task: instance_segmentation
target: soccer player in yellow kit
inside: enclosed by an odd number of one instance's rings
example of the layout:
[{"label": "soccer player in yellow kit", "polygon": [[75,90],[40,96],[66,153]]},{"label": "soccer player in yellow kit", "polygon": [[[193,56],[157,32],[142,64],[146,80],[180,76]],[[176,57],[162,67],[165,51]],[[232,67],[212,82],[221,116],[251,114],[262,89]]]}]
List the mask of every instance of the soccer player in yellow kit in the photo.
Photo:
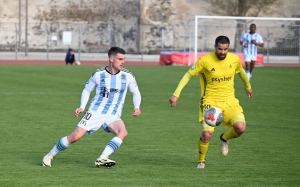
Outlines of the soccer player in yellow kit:
[{"label": "soccer player in yellow kit", "polygon": [[181,92],[192,76],[200,75],[201,98],[199,108],[199,121],[203,126],[202,134],[198,142],[199,155],[197,168],[205,168],[205,158],[209,146],[209,142],[213,135],[215,127],[208,126],[204,120],[204,114],[207,109],[214,106],[220,108],[223,113],[223,122],[227,129],[230,129],[225,133],[221,134],[220,138],[221,142],[221,154],[225,156],[228,154],[228,140],[239,137],[245,132],[246,124],[242,108],[239,104],[239,100],[235,97],[234,80],[235,73],[236,75],[237,73],[244,83],[248,97],[252,97],[252,89],[246,73],[243,68],[239,57],[232,53],[228,52],[230,42],[228,37],[224,36],[218,36],[215,41],[215,51],[203,56],[197,60],[195,64],[191,66],[187,73],[184,75],[174,93],[169,100],[172,107],[176,106]]}]

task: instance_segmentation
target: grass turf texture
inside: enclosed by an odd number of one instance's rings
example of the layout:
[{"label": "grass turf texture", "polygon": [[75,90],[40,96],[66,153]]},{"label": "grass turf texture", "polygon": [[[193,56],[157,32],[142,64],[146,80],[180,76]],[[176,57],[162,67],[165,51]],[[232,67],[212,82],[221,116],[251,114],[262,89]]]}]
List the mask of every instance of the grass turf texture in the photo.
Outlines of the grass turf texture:
[{"label": "grass turf texture", "polygon": [[41,186],[45,187],[88,186],[204,186],[238,187],[243,186],[300,186],[300,180],[300,151],[299,147],[300,127],[299,123],[300,93],[299,68],[256,68],[251,81],[254,93],[253,99],[247,97],[241,80],[236,75],[236,95],[244,109],[247,122],[247,131],[242,137],[230,141],[228,157],[221,157],[219,135],[226,130],[222,124],[217,128],[208,152],[206,168],[202,170],[196,169],[197,159],[197,142],[201,131],[201,127],[198,122],[199,82],[198,77],[193,77],[183,91],[178,104],[174,109],[170,107],[168,100],[183,75],[187,71],[188,67],[142,67],[132,66],[127,68],[135,74],[142,94],[142,115],[137,118],[132,117],[133,108],[131,94],[128,93],[123,113],[123,119],[130,134],[119,149],[110,158],[117,161],[117,165],[110,169],[94,167],[94,161],[100,154],[106,144],[113,136],[101,130],[90,136],[86,136],[55,157],[50,168],[42,167],[41,162],[43,157],[54,145],[60,138],[72,132],[79,120],[73,116],[74,109],[79,106],[80,95],[85,83],[95,69],[100,67],[92,66],[66,66],[0,65],[1,83],[1,121],[0,186]]}]

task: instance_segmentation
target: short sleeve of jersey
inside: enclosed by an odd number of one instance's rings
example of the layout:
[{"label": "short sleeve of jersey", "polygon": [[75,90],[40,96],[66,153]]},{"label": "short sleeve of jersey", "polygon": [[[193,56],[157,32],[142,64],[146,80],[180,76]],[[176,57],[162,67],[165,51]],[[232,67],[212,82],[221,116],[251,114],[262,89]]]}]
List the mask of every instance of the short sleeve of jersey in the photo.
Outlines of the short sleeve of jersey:
[{"label": "short sleeve of jersey", "polygon": [[194,65],[191,66],[188,72],[193,76],[198,75],[201,71],[203,68],[203,63],[205,61],[201,58],[199,58]]},{"label": "short sleeve of jersey", "polygon": [[240,39],[240,41],[245,42],[247,37],[246,38],[247,33],[246,33],[242,34],[242,35]]},{"label": "short sleeve of jersey", "polygon": [[259,35],[258,40],[259,43],[264,43],[263,39],[261,35]]},{"label": "short sleeve of jersey", "polygon": [[240,41],[244,41],[244,34],[242,34],[240,38]]}]

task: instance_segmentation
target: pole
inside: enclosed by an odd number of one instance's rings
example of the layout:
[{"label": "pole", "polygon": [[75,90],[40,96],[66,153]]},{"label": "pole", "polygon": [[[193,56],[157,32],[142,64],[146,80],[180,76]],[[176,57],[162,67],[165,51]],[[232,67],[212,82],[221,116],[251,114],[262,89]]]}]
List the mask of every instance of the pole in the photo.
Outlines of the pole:
[{"label": "pole", "polygon": [[203,51],[205,51],[206,53],[207,49],[207,41],[206,43],[207,39],[207,32],[206,27],[203,27],[204,33],[204,46]]},{"label": "pole", "polygon": [[47,41],[47,60],[49,60],[49,36],[50,34],[47,22],[46,24],[47,38],[46,36],[47,40],[46,43]]},{"label": "pole", "polygon": [[[192,54],[192,50],[191,52],[192,48],[192,34],[189,34],[189,43],[188,41],[189,45],[188,60],[188,66],[191,66],[191,62],[192,64],[191,59],[191,55],[189,54]],[[198,53],[195,53],[195,57],[197,54]],[[194,61],[195,63],[195,60]]]},{"label": "pole", "polygon": [[299,44],[298,42],[299,47],[298,45],[299,51],[299,65],[300,63],[300,25],[298,28],[298,36]]},{"label": "pole", "polygon": [[19,0],[19,31],[18,35],[19,33],[18,42],[18,49],[17,47],[18,51],[20,51],[21,43],[21,0]]},{"label": "pole", "polygon": [[269,44],[270,38],[269,29],[267,26],[267,63],[269,63]]},{"label": "pole", "polygon": [[173,37],[173,49],[172,49],[174,52],[175,48],[175,29],[174,25],[172,25]]},{"label": "pole", "polygon": [[26,0],[26,6],[25,4],[26,11],[25,15],[26,13],[25,20],[25,56],[28,56],[28,0]]},{"label": "pole", "polygon": [[189,20],[188,13],[186,13],[185,17],[184,30],[183,45],[183,62],[185,62],[185,57],[186,55],[185,56],[186,50],[186,42],[187,36],[189,32],[187,32],[188,28]]},{"label": "pole", "polygon": [[78,60],[80,63],[81,51],[81,27],[79,22],[78,24]]},{"label": "pole", "polygon": [[144,28],[145,27],[141,26],[141,38],[142,36],[141,41],[141,60],[143,63],[143,57],[144,51],[143,53],[144,49],[143,47],[144,45]]},{"label": "pole", "polygon": [[109,48],[113,47],[112,46],[112,32],[111,34],[112,30],[112,26],[109,22],[108,26],[109,38]]},{"label": "pole", "polygon": [[18,36],[18,29],[16,23],[15,25],[15,30],[16,28],[15,32],[16,36],[15,34],[16,41],[15,54],[15,58],[17,61],[18,55],[18,38],[17,40]]},{"label": "pole", "polygon": [[[140,0],[138,0],[137,3],[138,3],[137,5],[138,11],[139,9],[137,21],[138,22],[137,25],[138,32],[137,33],[137,38],[136,36],[137,40],[136,43],[138,52],[142,53],[141,52],[141,48],[140,44],[141,45],[140,39],[141,35],[140,37],[141,31],[141,4]],[[143,59],[141,59],[142,60],[143,62]],[[142,58],[142,56],[140,57]]]},{"label": "pole", "polygon": [[197,41],[198,43],[197,39],[198,41],[198,20],[197,16],[195,16],[195,20],[194,24],[195,26],[194,41],[194,62],[196,62],[197,58],[198,48],[197,43],[198,45]]},{"label": "pole", "polygon": [[162,29],[161,32],[161,51],[164,51],[164,29]]}]

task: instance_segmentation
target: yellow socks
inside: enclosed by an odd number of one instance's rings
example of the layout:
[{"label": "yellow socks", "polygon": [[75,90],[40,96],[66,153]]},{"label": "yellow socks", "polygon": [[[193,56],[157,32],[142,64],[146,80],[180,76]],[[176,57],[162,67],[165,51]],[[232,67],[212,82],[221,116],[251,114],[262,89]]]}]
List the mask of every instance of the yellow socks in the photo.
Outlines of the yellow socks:
[{"label": "yellow socks", "polygon": [[[200,140],[202,139],[199,139],[198,144],[198,148],[199,152],[198,157],[198,162],[205,162],[206,153],[207,153],[209,145],[209,142],[205,143]],[[222,139],[226,141],[230,140],[230,139],[239,137],[240,135],[235,132],[233,127],[232,129],[231,127],[231,130],[223,134]]]},{"label": "yellow socks", "polygon": [[198,162],[205,162],[205,157],[208,149],[209,143],[210,142],[206,143],[204,143],[200,140],[202,139],[199,139],[198,144],[199,155],[198,156]]},{"label": "yellow socks", "polygon": [[233,127],[232,129],[231,127],[231,130],[223,134],[222,138],[226,141],[230,140],[231,139],[239,137],[240,135],[235,132]]}]

